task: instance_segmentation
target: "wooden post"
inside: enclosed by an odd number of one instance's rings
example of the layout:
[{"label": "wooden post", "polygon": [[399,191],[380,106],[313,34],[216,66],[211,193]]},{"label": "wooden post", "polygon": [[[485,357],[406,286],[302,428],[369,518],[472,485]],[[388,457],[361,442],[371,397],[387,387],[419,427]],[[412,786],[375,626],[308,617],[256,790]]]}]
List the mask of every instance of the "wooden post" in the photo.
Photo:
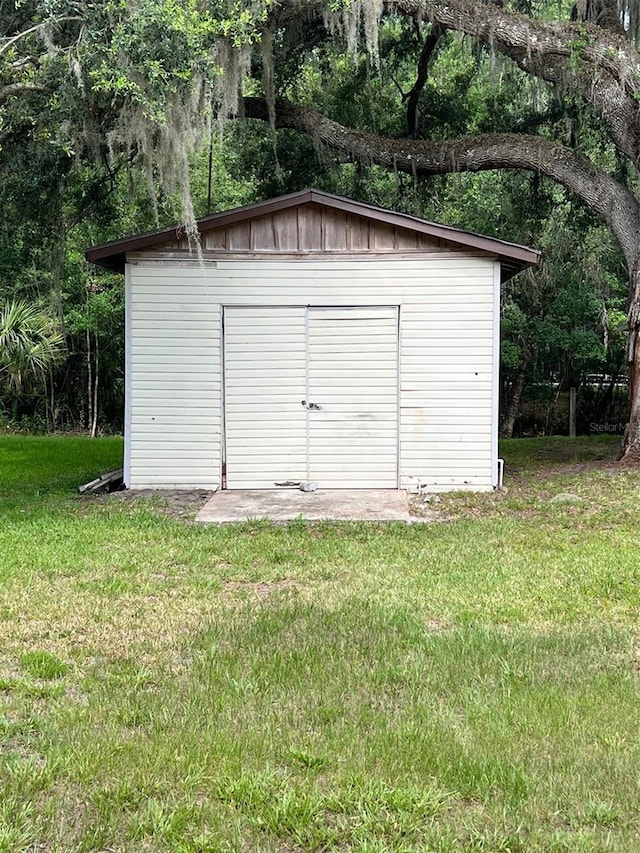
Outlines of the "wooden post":
[{"label": "wooden post", "polygon": [[569,394],[569,438],[576,438],[576,388],[571,386]]}]

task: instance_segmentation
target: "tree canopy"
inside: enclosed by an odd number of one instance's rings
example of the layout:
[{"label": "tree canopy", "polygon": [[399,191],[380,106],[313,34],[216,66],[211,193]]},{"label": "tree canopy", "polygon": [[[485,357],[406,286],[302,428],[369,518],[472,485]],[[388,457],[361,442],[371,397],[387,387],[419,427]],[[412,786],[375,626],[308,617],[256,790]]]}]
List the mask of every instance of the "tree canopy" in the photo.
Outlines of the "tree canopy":
[{"label": "tree canopy", "polygon": [[[180,217],[194,241],[196,215],[311,183],[413,212],[545,247],[546,266],[504,293],[504,375],[516,391],[521,373],[549,370],[557,377],[591,370],[613,376],[624,341],[620,311],[628,309],[627,361],[629,366],[631,414],[625,447],[640,449],[640,206],[638,199],[640,68],[637,3],[611,0],[580,0],[574,4],[445,0],[144,0],[135,3],[47,1],[4,4],[0,12],[0,195],[6,215],[0,242],[0,295],[46,295],[71,339],[71,355],[86,372],[113,338],[113,319],[122,306],[120,285],[86,272],[78,251],[81,245]],[[618,250],[599,223],[611,230]],[[620,283],[626,275],[627,299]]]}]

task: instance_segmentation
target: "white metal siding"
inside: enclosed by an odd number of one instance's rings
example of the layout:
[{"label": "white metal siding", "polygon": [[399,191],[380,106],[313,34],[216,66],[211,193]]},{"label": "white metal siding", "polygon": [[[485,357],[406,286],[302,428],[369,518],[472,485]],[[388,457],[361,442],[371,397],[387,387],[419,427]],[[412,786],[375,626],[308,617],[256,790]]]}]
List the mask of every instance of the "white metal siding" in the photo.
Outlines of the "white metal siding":
[{"label": "white metal siding", "polygon": [[[494,264],[491,258],[444,252],[411,259],[394,257],[368,260],[218,260],[215,264],[178,261],[136,262],[131,268],[131,485],[218,486],[221,442],[220,341],[220,305],[306,306],[400,305],[401,358],[400,421],[400,487],[412,488],[419,482],[436,489],[466,488],[489,489],[494,483],[492,467],[497,419],[492,406],[494,362]],[[279,339],[282,345],[293,342],[287,334]],[[174,425],[173,442],[165,440]]]},{"label": "white metal siding", "polygon": [[426,289],[425,300],[404,304],[401,313],[401,486],[414,489],[418,484],[437,489],[486,488],[492,487],[492,433],[497,428],[493,421],[493,263],[480,264],[468,281],[452,278],[444,300],[439,286]]},{"label": "white metal siding", "polygon": [[227,487],[231,489],[252,488],[270,488],[288,481],[303,482],[306,478],[306,414],[302,402],[305,396],[305,311],[304,307],[288,308],[245,308],[236,307],[226,309],[224,314],[225,382],[225,423]]},{"label": "white metal siding", "polygon": [[308,410],[310,478],[323,488],[398,488],[398,308],[370,307],[353,309],[310,308],[308,322],[308,366],[309,401],[320,407]]},{"label": "white metal siding", "polygon": [[169,275],[157,276],[158,267],[135,265],[129,271],[130,290],[129,315],[131,345],[128,356],[130,407],[130,424],[127,442],[130,457],[128,483],[131,488],[164,487],[216,489],[220,485],[221,449],[220,411],[221,367],[220,305],[211,296],[208,277],[200,271],[182,270],[179,264]]}]

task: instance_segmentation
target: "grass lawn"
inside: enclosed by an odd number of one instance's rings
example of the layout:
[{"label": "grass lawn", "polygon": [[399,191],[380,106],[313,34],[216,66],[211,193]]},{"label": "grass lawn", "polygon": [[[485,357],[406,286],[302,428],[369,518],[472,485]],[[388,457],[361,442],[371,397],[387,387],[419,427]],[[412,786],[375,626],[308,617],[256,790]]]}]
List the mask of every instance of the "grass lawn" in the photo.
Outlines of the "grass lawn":
[{"label": "grass lawn", "polygon": [[[640,526],[640,471],[612,468],[617,442],[608,437],[505,442],[507,495],[443,495],[441,522],[414,526],[366,524],[195,526],[165,513],[159,499],[80,498],[74,487],[120,462],[119,439],[3,437],[0,447],[0,851],[167,851],[185,853],[236,851],[403,851],[640,851]],[[553,495],[569,492],[580,500],[552,503]]]}]

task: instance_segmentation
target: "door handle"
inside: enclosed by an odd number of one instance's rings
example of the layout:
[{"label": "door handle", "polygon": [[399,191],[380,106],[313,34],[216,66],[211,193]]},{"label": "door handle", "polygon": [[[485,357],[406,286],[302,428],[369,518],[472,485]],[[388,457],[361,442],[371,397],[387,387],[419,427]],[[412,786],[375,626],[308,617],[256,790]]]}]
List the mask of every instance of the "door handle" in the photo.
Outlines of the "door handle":
[{"label": "door handle", "polygon": [[320,410],[321,406],[315,403],[309,402],[302,400],[301,405],[309,410]]}]

